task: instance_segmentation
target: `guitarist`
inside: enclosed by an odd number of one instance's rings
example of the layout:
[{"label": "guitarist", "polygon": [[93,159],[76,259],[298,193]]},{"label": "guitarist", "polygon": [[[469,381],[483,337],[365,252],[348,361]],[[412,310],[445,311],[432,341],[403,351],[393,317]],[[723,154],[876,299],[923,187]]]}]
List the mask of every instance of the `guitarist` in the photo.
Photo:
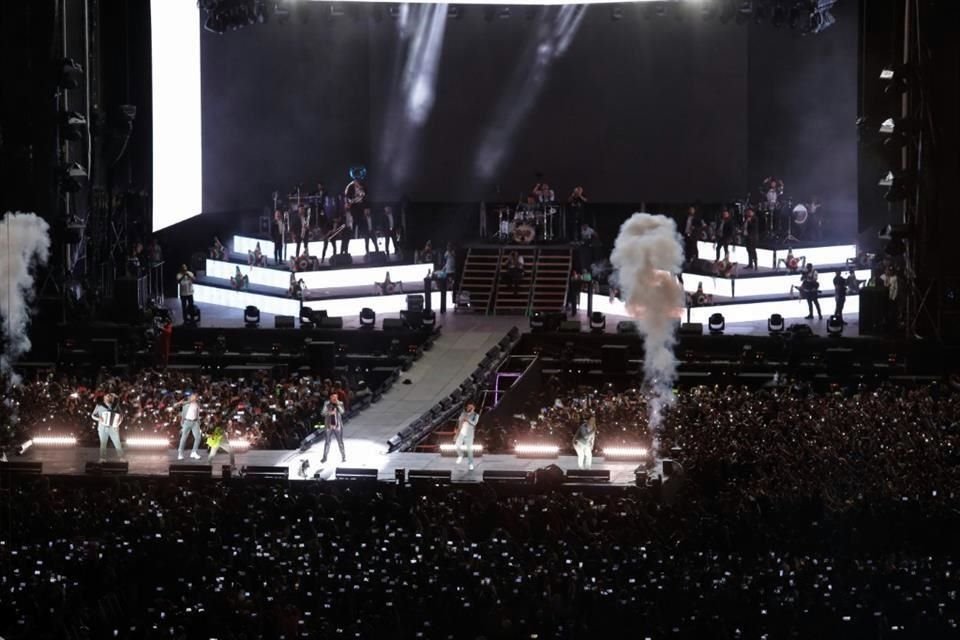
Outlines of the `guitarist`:
[{"label": "guitarist", "polygon": [[119,428],[122,421],[122,416],[116,406],[116,395],[108,392],[95,407],[91,415],[92,419],[96,421],[100,444],[99,455],[99,462],[104,463],[106,459],[106,452],[108,439],[113,442],[119,458],[123,459],[123,452],[120,441]]}]

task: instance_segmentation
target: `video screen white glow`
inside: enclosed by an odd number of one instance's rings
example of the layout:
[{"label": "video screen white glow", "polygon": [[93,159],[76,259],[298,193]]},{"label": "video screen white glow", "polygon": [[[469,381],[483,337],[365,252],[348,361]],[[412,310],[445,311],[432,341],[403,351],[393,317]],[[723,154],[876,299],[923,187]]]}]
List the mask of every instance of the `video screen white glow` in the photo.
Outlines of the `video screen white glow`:
[{"label": "video screen white glow", "polygon": [[199,11],[195,2],[188,0],[151,0],[152,109],[153,113],[153,230],[158,231],[201,213],[202,207],[201,74]]}]

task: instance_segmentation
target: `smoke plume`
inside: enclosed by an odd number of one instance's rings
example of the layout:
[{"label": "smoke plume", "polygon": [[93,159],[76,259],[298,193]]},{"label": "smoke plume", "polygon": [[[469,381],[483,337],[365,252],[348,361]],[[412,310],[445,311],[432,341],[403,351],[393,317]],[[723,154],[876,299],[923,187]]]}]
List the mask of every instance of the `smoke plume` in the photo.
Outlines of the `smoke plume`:
[{"label": "smoke plume", "polygon": [[3,333],[3,351],[0,355],[0,374],[16,382],[11,367],[15,360],[30,349],[30,341],[27,334],[29,319],[29,308],[34,296],[34,265],[46,265],[50,249],[49,226],[46,221],[32,213],[7,213],[4,216],[0,225],[0,321]]},{"label": "smoke plume", "polygon": [[662,410],[673,401],[672,386],[676,376],[676,361],[673,349],[675,342],[675,321],[680,316],[684,301],[684,293],[676,278],[682,269],[683,253],[681,240],[673,220],[663,216],[635,212],[620,228],[610,259],[615,270],[628,313],[636,319],[638,328],[644,337],[644,380],[650,392],[649,414],[649,427],[655,453],[659,444],[658,433]]}]

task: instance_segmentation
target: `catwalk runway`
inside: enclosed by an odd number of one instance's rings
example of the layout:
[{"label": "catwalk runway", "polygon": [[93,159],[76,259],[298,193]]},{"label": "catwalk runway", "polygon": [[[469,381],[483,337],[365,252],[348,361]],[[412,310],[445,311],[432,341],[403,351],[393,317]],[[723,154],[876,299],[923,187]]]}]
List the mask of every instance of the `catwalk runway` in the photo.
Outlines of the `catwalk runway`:
[{"label": "catwalk runway", "polygon": [[[383,446],[350,439],[346,442],[347,463],[341,463],[335,445],[331,450],[328,463],[321,463],[323,444],[303,453],[286,450],[250,450],[236,455],[234,475],[246,466],[279,467],[286,468],[288,478],[293,481],[318,480],[333,480],[337,467],[355,469],[377,469],[378,480],[394,482],[397,470],[451,470],[451,481],[461,483],[479,483],[484,481],[484,471],[533,471],[554,463],[565,471],[577,469],[576,456],[561,456],[556,459],[519,459],[512,455],[485,455],[478,457],[474,471],[468,471],[466,460],[458,466],[455,458],[425,453],[399,453],[387,454]],[[212,477],[222,477],[224,466],[230,463],[228,454],[220,453],[209,463],[204,449],[199,460],[177,461],[176,450],[156,451],[125,451],[130,476],[168,476],[170,464],[203,466],[209,464]],[[87,462],[97,462],[99,449],[91,447],[57,448],[32,448],[23,455],[10,461],[41,462],[44,475],[85,475]],[[611,485],[631,485],[635,483],[636,462],[606,462],[601,458],[594,458],[593,469],[609,470]],[[303,460],[309,463],[305,478],[300,475]],[[114,450],[109,449],[107,461],[117,460]]]}]

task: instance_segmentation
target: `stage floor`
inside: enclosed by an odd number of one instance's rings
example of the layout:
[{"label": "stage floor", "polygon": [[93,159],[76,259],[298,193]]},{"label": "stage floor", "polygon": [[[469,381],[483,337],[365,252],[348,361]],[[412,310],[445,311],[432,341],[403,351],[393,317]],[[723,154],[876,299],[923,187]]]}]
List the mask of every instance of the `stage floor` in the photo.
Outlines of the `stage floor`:
[{"label": "stage floor", "polygon": [[[377,469],[379,481],[394,482],[396,470],[451,470],[453,483],[482,483],[484,471],[533,471],[554,463],[565,471],[577,469],[576,456],[561,456],[556,459],[519,459],[512,455],[484,455],[476,458],[474,471],[468,471],[466,460],[458,466],[455,458],[427,453],[386,453],[385,445],[347,438],[344,442],[348,461],[342,464],[335,446],[331,450],[328,462],[321,465],[322,444],[302,453],[295,450],[251,450],[235,455],[235,474],[245,465],[286,467],[289,480],[333,480],[337,467]],[[41,462],[43,475],[83,476],[87,462],[97,462],[99,455],[98,449],[91,447],[31,448],[22,456],[11,460]],[[170,464],[194,464],[200,466],[207,464],[207,450],[201,449],[201,459],[178,461],[175,449],[159,451],[126,451],[124,459],[128,461],[130,476],[168,476]],[[595,456],[592,468],[610,470],[610,485],[635,485],[635,471],[640,464],[636,462],[607,462]],[[223,466],[229,464],[229,455],[220,452],[211,462],[213,478],[222,477]],[[303,459],[310,463],[305,479],[299,472]],[[118,460],[112,447],[107,454],[107,461]]]}]

